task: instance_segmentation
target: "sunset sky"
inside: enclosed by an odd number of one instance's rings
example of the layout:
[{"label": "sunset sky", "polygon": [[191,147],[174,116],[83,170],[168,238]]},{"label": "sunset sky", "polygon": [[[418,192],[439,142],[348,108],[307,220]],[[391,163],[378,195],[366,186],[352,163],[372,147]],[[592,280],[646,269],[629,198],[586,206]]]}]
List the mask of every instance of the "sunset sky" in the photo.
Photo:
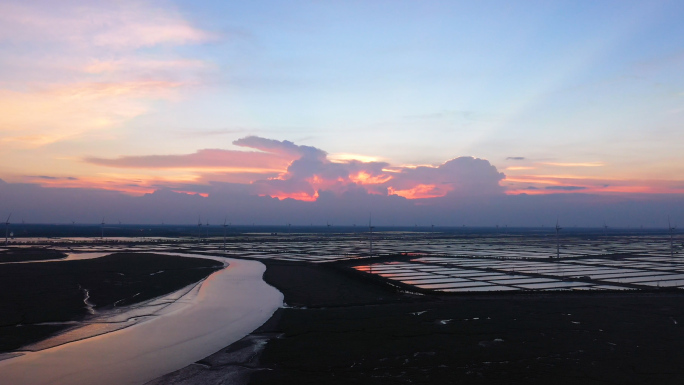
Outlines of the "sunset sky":
[{"label": "sunset sky", "polygon": [[[30,1],[0,0],[0,180],[0,213],[19,212],[30,221],[95,221],[106,212],[68,213],[85,193],[96,208],[98,190],[105,190],[121,202],[136,202],[165,192],[215,200],[211,205],[187,207],[187,215],[198,210],[223,219],[225,211],[235,210],[236,200],[252,197],[291,198],[312,204],[325,195],[355,207],[353,193],[371,196],[362,209],[412,207],[411,217],[396,217],[397,225],[429,220],[416,207],[431,206],[456,210],[470,199],[488,207],[506,201],[486,220],[531,223],[515,217],[524,213],[521,194],[553,207],[550,222],[581,200],[581,210],[611,206],[583,224],[596,224],[607,217],[617,225],[666,225],[667,214],[684,223],[684,1],[207,1]],[[154,222],[163,220],[161,204],[145,217],[131,215],[130,221]],[[55,198],[65,206],[48,214],[35,208]],[[265,223],[281,223],[283,213],[255,214]],[[621,217],[617,201],[634,209],[634,213]],[[222,210],[218,195],[231,202]],[[444,220],[443,224],[458,224],[466,220]]]}]

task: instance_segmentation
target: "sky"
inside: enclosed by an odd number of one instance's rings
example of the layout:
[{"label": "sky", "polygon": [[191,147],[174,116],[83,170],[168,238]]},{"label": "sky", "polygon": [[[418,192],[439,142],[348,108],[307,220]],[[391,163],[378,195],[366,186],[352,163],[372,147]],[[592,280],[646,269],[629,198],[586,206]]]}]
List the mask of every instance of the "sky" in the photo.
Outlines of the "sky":
[{"label": "sky", "polygon": [[684,97],[684,4],[680,1],[283,1],[30,1],[0,0],[0,217],[10,213],[28,222],[99,222],[103,216],[131,223],[192,222],[199,214],[216,222],[229,216],[237,223],[363,223],[372,211],[380,224],[510,225],[533,226],[560,222],[589,226],[667,226],[668,215],[673,223],[684,223]]}]

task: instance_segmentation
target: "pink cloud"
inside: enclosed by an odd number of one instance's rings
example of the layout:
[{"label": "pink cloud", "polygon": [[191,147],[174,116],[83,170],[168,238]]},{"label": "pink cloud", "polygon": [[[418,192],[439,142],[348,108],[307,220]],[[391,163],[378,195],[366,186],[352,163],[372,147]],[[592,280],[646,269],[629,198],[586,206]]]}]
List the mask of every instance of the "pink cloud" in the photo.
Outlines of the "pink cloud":
[{"label": "pink cloud", "polygon": [[203,83],[215,68],[203,60],[183,57],[169,46],[203,43],[216,38],[214,34],[193,25],[173,5],[163,2],[143,2],[128,0],[101,2],[78,0],[51,1],[43,0],[29,1],[8,0],[0,2],[0,42],[6,50],[3,59],[3,70],[0,79],[0,143],[12,148],[25,148],[78,139],[98,131],[114,131],[128,121],[150,111],[154,100],[177,100],[183,96],[178,89]]},{"label": "pink cloud", "polygon": [[291,197],[297,199],[314,200],[320,191],[330,191],[337,194],[342,194],[351,188],[362,187],[369,193],[384,195],[393,194],[412,199],[441,197],[449,194],[456,195],[503,194],[503,188],[498,184],[505,176],[486,160],[469,157],[456,158],[435,167],[393,167],[391,172],[385,171],[390,165],[384,162],[363,162],[356,160],[338,160],[333,162],[328,159],[327,153],[317,148],[306,146],[298,146],[288,141],[280,141],[255,137],[248,137],[234,142],[234,144],[271,152],[293,154],[298,156],[281,175],[276,178],[253,181],[259,194],[280,197]]},{"label": "pink cloud", "polygon": [[584,193],[611,195],[617,193],[675,194],[684,193],[684,186],[680,181],[651,179],[645,180],[582,176],[578,175],[520,175],[506,178],[503,183],[506,189],[506,194],[513,195],[519,194],[538,195],[543,195],[565,193],[574,193],[580,191]]},{"label": "pink cloud", "polygon": [[57,4],[51,1],[37,1],[27,2],[11,0],[0,4],[0,40],[42,41],[61,42],[85,48],[98,47],[121,49],[137,48],[161,44],[183,44],[203,42],[212,39],[214,35],[193,26],[171,7],[158,7],[146,2],[124,0],[112,2],[62,1]]},{"label": "pink cloud", "polygon": [[436,167],[421,166],[413,168],[405,167],[395,174],[392,181],[388,182],[394,191],[410,190],[419,185],[431,186],[428,194],[424,187],[423,192],[430,197],[452,195],[481,195],[502,194],[504,191],[499,182],[505,178],[504,174],[500,172],[486,160],[472,157],[459,157],[450,160]]},{"label": "pink cloud", "polygon": [[171,99],[180,83],[161,81],[130,81],[128,82],[89,82],[35,87],[26,91],[17,91],[0,88],[0,142],[19,144],[25,146],[37,146],[75,138],[90,132],[112,128],[118,124],[147,112],[146,101],[152,99]]},{"label": "pink cloud", "polygon": [[174,155],[129,156],[110,159],[91,157],[84,160],[89,163],[108,167],[149,169],[203,169],[208,171],[212,169],[219,169],[238,172],[270,173],[283,171],[292,160],[292,157],[285,154],[280,154],[249,151],[239,151],[216,149],[203,149],[192,154]]},{"label": "pink cloud", "polygon": [[338,195],[361,190],[367,194],[384,195],[395,195],[408,199],[424,199],[449,196],[463,196],[503,194],[503,188],[498,184],[505,176],[486,160],[469,157],[454,158],[438,166],[403,167],[392,167],[386,162],[364,162],[357,160],[329,160],[326,152],[314,147],[297,145],[289,141],[281,141],[252,136],[236,140],[232,144],[259,151],[239,151],[215,149],[201,150],[193,154],[175,155],[130,156],[113,159],[91,158],[84,160],[89,163],[109,167],[147,169],[183,169],[195,171],[198,175],[193,178],[194,182],[209,184],[216,182],[246,184],[251,192],[258,195],[309,201],[316,200],[322,191]]}]

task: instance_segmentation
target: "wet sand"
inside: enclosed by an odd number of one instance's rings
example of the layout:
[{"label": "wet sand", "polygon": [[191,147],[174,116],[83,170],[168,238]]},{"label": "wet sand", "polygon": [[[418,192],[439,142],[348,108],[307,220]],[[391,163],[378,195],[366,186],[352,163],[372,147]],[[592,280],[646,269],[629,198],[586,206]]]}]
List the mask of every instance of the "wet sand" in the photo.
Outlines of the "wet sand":
[{"label": "wet sand", "polygon": [[386,285],[347,270],[343,266],[277,262],[266,262],[267,270],[264,279],[284,293],[286,303],[292,307],[281,309],[250,337],[270,337],[262,352],[240,363],[250,369],[250,384],[386,384],[409,383],[451,384],[684,384],[684,295],[676,292],[652,293],[578,293],[566,292],[507,295],[413,295],[396,292]]}]

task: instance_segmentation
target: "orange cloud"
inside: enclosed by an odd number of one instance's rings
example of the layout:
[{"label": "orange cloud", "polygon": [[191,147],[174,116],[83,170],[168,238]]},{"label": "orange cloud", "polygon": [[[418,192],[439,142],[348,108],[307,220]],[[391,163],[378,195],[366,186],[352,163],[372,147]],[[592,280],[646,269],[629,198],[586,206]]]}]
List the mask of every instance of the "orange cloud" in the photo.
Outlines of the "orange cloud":
[{"label": "orange cloud", "polygon": [[192,191],[174,190],[172,190],[173,192],[178,193],[193,195],[198,195],[206,198],[210,196],[209,195],[208,193],[199,193]]},{"label": "orange cloud", "polygon": [[525,170],[530,170],[535,169],[535,167],[527,166],[510,166],[512,167],[507,167],[506,170],[514,171]]},{"label": "orange cloud", "polygon": [[[234,141],[235,145],[255,149],[260,151],[240,151],[213,149],[200,150],[193,154],[173,155],[128,156],[113,159],[95,158],[84,159],[89,164],[121,169],[168,170],[167,180],[141,177],[149,185],[153,183],[164,186],[171,184],[188,183],[198,186],[221,182],[247,184],[250,192],[258,195],[309,201],[316,200],[320,191],[342,194],[361,190],[368,194],[395,195],[410,199],[422,199],[443,197],[449,194],[466,195],[499,194],[503,192],[499,183],[503,176],[488,161],[469,157],[456,158],[437,166],[393,167],[383,162],[364,162],[357,160],[344,160],[330,161],[325,151],[309,146],[300,146],[288,141],[280,141],[251,136]],[[191,177],[183,177],[175,171],[181,171]],[[191,191],[186,188],[181,191]]]},{"label": "orange cloud", "polygon": [[684,192],[684,187],[679,181],[655,180],[640,180],[616,178],[606,178],[597,176],[565,175],[528,175],[512,177],[507,177],[503,182],[507,188],[506,192],[508,195],[525,194],[533,195],[565,193],[615,194],[626,193],[644,193],[655,194],[678,193]]},{"label": "orange cloud", "polygon": [[281,200],[286,199],[293,199],[301,201],[305,201],[309,202],[316,201],[318,197],[318,193],[317,192],[311,195],[303,192],[291,193],[287,193],[278,192],[270,194],[260,194],[260,196],[270,196],[274,198],[277,198]]},{"label": "orange cloud", "polygon": [[428,199],[444,197],[456,197],[528,194],[532,195],[573,193],[596,194],[649,193],[684,193],[684,185],[677,181],[612,179],[574,174],[519,175],[506,177],[486,160],[469,157],[458,157],[437,166],[392,166],[383,162],[364,162],[357,160],[329,161],[326,152],[314,147],[297,145],[288,141],[279,141],[251,136],[237,140],[233,144],[247,148],[243,150],[204,149],[191,154],[132,156],[111,159],[89,158],[85,160],[91,167],[106,167],[115,171],[77,179],[46,176],[23,178],[46,187],[71,187],[115,190],[137,195],[148,193],[160,188],[167,188],[173,191],[205,194],[225,188],[247,194],[305,201],[317,201],[320,191],[328,194],[353,196],[357,193],[400,196],[407,199]]},{"label": "orange cloud", "polygon": [[352,182],[360,184],[382,184],[387,182],[392,179],[392,175],[380,175],[374,176],[369,173],[365,171],[361,171],[354,175],[350,175],[349,178]]},{"label": "orange cloud", "polygon": [[210,67],[209,63],[200,60],[184,59],[152,60],[129,58],[122,58],[124,59],[110,60],[92,59],[86,64],[77,69],[89,74],[95,74],[120,75],[123,73],[129,73],[141,71],[166,71],[189,70],[202,70]]},{"label": "orange cloud", "polygon": [[149,111],[153,101],[178,99],[177,88],[197,84],[211,66],[200,60],[180,58],[171,53],[157,54],[154,59],[138,50],[143,47],[150,47],[202,43],[216,38],[214,35],[193,26],[171,6],[156,6],[152,3],[129,0],[111,2],[60,2],[59,6],[47,6],[42,2],[26,2],[16,1],[0,2],[0,38],[8,47],[0,90],[0,143],[7,148],[33,148],[57,142],[77,139],[93,132],[116,129],[124,123]]},{"label": "orange cloud", "polygon": [[91,178],[63,179],[41,179],[35,184],[48,188],[78,188],[115,191],[121,192],[132,195],[141,195],[154,192],[157,189],[146,183],[134,183],[128,178],[123,179],[113,178]]},{"label": "orange cloud", "polygon": [[[249,194],[310,201],[316,200],[322,191],[338,195],[363,191],[367,194],[394,195],[410,199],[424,199],[442,197],[452,194],[459,196],[503,193],[499,181],[504,177],[488,161],[470,157],[455,158],[437,166],[393,167],[383,162],[363,162],[358,160],[330,161],[325,151],[309,146],[300,146],[288,141],[280,141],[251,136],[234,141],[234,144],[259,151],[244,151],[213,149],[204,149],[191,154],[169,155],[126,156],[112,159],[91,157],[82,160],[90,165],[111,168],[116,172],[101,173],[89,178],[68,181],[57,179],[39,181],[42,185],[59,187],[88,187],[114,189],[134,194],[148,193],[152,189],[165,187],[175,191],[204,193],[222,184]],[[132,169],[139,171],[131,174]]]},{"label": "orange cloud", "polygon": [[0,142],[31,147],[39,146],[77,137],[89,132],[106,129],[145,113],[147,109],[145,100],[154,99],[167,99],[173,97],[175,88],[180,87],[179,83],[160,81],[132,81],[120,83],[82,83],[63,85],[54,85],[26,91],[17,91],[0,89]]},{"label": "orange cloud", "polygon": [[360,161],[365,163],[376,162],[380,162],[381,158],[373,156],[355,154],[347,153],[339,153],[335,154],[328,155],[329,160],[332,162],[338,162],[342,163],[353,160]]},{"label": "orange cloud", "polygon": [[443,190],[438,189],[436,185],[420,184],[410,189],[402,190],[396,190],[391,187],[388,187],[388,194],[401,196],[408,199],[417,199],[434,198],[441,197],[445,196],[447,192]]}]

